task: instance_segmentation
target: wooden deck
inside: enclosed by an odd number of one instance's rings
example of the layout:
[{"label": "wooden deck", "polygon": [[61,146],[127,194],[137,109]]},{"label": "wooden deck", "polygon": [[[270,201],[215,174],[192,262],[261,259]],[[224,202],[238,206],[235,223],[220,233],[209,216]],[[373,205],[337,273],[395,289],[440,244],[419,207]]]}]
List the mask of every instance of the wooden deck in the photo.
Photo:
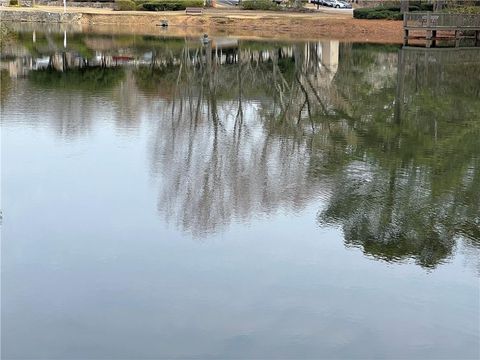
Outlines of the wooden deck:
[{"label": "wooden deck", "polygon": [[425,46],[429,48],[437,46],[437,41],[441,41],[454,42],[454,47],[459,47],[463,39],[471,39],[472,45],[476,47],[480,45],[480,15],[474,15],[437,13],[428,12],[424,13],[417,12],[411,13],[404,13],[404,46],[409,45],[409,40],[425,40]]}]

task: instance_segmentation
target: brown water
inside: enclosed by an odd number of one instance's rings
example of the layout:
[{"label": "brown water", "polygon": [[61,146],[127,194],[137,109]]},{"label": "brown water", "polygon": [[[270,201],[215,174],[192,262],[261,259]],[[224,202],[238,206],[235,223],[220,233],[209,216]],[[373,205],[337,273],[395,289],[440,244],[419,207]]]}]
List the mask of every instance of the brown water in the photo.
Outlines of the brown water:
[{"label": "brown water", "polygon": [[34,32],[17,32],[2,50],[1,70],[2,190],[2,359],[28,359],[292,358],[299,359],[342,358],[479,358],[480,140],[480,55],[478,50],[449,51],[401,50],[395,46],[340,43],[333,40],[310,43],[253,42],[214,37],[210,42],[166,37],[64,33],[39,29]]}]

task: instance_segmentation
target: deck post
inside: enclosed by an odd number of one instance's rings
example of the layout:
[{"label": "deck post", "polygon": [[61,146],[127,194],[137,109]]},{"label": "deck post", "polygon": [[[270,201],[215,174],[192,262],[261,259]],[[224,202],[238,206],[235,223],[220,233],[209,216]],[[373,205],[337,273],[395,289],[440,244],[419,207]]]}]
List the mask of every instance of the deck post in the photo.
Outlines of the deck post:
[{"label": "deck post", "polygon": [[404,46],[408,46],[409,31],[408,29],[404,29],[404,39],[403,44]]},{"label": "deck post", "polygon": [[455,47],[459,47],[460,45],[460,32],[457,28],[457,30],[455,30]]},{"label": "deck post", "polygon": [[475,41],[475,46],[480,46],[480,30],[476,30],[478,31],[475,31],[475,36],[476,34]]},{"label": "deck post", "polygon": [[396,87],[395,103],[394,114],[394,119],[396,124],[400,124],[402,118],[405,99],[404,98],[405,69],[405,50],[401,49],[398,54],[397,82]]}]

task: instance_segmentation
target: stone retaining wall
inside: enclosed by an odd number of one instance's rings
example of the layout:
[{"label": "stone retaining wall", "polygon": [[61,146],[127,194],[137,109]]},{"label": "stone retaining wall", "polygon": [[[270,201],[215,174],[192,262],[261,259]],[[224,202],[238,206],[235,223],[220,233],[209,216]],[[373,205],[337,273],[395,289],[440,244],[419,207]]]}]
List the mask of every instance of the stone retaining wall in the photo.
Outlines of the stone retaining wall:
[{"label": "stone retaining wall", "polygon": [[[21,6],[31,7],[31,0],[18,0],[18,4]],[[0,6],[10,6],[10,0],[0,0]]]},{"label": "stone retaining wall", "polygon": [[79,13],[55,13],[40,11],[36,12],[28,11],[1,11],[1,22],[30,22],[53,23],[80,23],[83,16],[83,14]]},{"label": "stone retaining wall", "polygon": [[[114,7],[114,2],[101,2],[81,1],[83,2],[69,1],[67,0],[67,7],[70,6],[78,7],[99,8],[110,8],[110,9]],[[63,0],[35,0],[36,5],[58,6],[63,6]]]},{"label": "stone retaining wall", "polygon": [[[110,9],[114,8],[114,2],[102,2],[82,1],[80,2],[67,0],[67,6],[79,7],[98,8],[105,8]],[[58,6],[63,6],[63,0],[34,0],[35,5]],[[32,0],[17,0],[20,6],[28,7],[32,7]],[[9,0],[0,0],[0,6],[9,6]]]}]

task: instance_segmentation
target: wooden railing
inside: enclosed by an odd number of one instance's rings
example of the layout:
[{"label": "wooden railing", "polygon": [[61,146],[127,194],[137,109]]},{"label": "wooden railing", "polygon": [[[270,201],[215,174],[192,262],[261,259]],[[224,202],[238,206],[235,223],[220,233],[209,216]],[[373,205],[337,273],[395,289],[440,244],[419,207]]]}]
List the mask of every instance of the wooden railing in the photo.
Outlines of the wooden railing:
[{"label": "wooden railing", "polygon": [[404,28],[448,28],[452,29],[456,28],[463,29],[480,29],[480,15],[457,14],[435,13],[430,12],[424,13],[417,12],[411,13],[404,13]]}]

